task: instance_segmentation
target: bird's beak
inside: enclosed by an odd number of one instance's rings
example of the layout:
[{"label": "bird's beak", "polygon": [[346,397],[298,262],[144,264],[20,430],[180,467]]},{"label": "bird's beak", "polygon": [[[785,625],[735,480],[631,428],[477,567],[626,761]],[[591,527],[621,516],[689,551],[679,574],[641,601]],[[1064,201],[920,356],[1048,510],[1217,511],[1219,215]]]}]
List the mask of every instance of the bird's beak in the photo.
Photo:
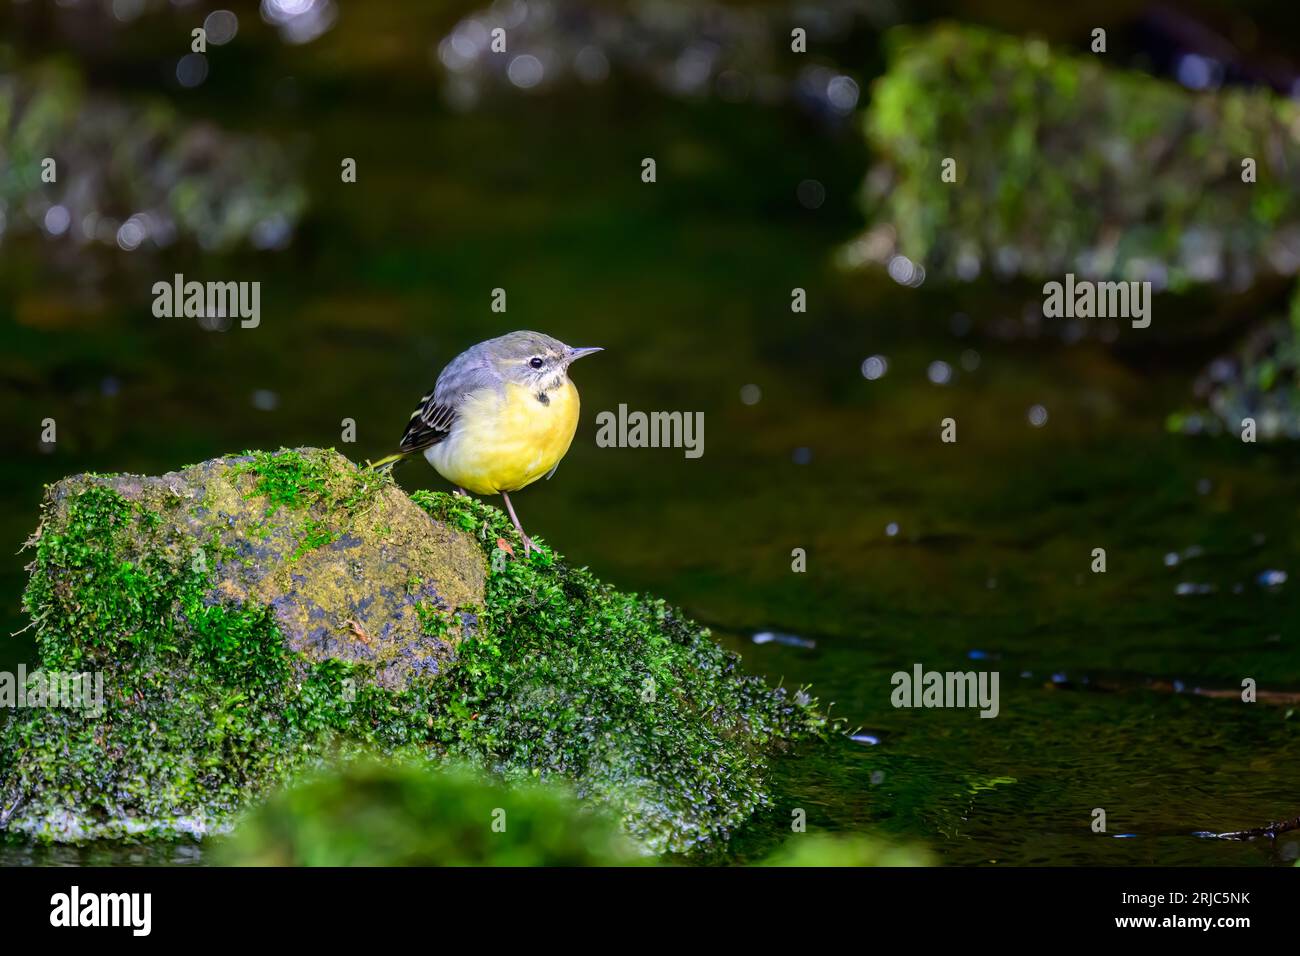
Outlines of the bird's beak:
[{"label": "bird's beak", "polygon": [[578,359],[604,350],[600,347],[585,347],[583,348],[568,348],[568,360],[570,363]]}]

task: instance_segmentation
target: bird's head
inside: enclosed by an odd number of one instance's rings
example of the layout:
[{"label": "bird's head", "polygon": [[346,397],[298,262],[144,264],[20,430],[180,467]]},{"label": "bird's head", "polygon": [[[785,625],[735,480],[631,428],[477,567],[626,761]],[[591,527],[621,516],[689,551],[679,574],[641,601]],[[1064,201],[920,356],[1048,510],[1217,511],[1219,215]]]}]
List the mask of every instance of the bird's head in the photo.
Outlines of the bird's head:
[{"label": "bird's head", "polygon": [[516,331],[484,343],[488,361],[505,381],[516,383],[532,391],[544,392],[561,386],[566,378],[569,365],[580,358],[602,350],[598,347],[573,348],[550,336],[532,331]]}]

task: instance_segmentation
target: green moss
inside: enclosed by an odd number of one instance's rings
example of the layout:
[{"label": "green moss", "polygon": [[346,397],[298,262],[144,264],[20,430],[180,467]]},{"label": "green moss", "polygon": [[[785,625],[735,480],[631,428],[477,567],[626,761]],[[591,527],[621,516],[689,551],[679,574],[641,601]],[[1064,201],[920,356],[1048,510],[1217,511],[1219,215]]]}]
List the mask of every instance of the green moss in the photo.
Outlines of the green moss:
[{"label": "green moss", "polygon": [[464,767],[431,768],[425,760],[379,762],[364,759],[314,777],[278,795],[249,815],[230,837],[216,844],[215,861],[232,865],[319,866],[534,866],[623,865],[647,861],[626,839],[613,820],[576,801],[565,786],[502,785]]},{"label": "green moss", "polygon": [[203,669],[224,686],[270,696],[281,688],[291,674],[290,663],[282,651],[279,635],[270,610],[264,607],[234,608],[220,604],[206,605],[187,594],[184,609],[192,644],[191,665]]},{"label": "green moss", "polygon": [[426,603],[417,604],[417,611],[421,624],[422,629],[427,635],[440,638],[446,638],[452,633],[455,622],[454,616],[448,611]]},{"label": "green moss", "polygon": [[338,538],[339,533],[325,523],[311,518],[306,524],[302,539],[290,559],[295,561],[306,552],[329,544]]},{"label": "green moss", "polygon": [[138,645],[145,634],[156,632],[166,638],[171,628],[170,609],[183,572],[155,550],[144,562],[122,559],[123,540],[156,535],[158,524],[149,511],[136,506],[112,489],[91,484],[67,502],[65,515],[43,528],[38,540],[33,574],[24,596],[24,607],[38,624],[37,641],[43,664],[49,668],[73,670],[95,660],[106,660],[126,651],[124,645]]},{"label": "green moss", "polygon": [[256,488],[249,494],[261,494],[270,500],[266,515],[270,518],[281,505],[296,509],[304,508],[323,498],[327,491],[328,469],[320,458],[306,456],[299,452],[283,450],[279,452],[248,452],[251,461],[232,467],[232,474],[251,473],[257,476]]},{"label": "green moss", "polygon": [[330,521],[308,518],[300,542],[293,556],[294,561],[308,551],[328,545],[343,533],[337,526],[340,518],[348,519],[375,507],[380,489],[391,482],[391,474],[367,469],[339,470],[327,455],[305,453],[301,450],[281,449],[275,452],[253,451],[245,452],[246,461],[234,465],[230,471],[233,478],[246,473],[254,475],[257,480],[245,497],[261,496],[268,500],[265,516],[268,521],[255,530],[261,537],[271,537],[276,527],[270,523],[281,507],[298,511],[313,508],[329,516]]},{"label": "green moss", "polygon": [[[108,699],[101,720],[58,709],[21,711],[0,734],[0,807],[18,808],[9,829],[48,840],[161,835],[222,829],[250,800],[325,762],[361,752],[418,753],[423,761],[454,759],[506,779],[559,779],[617,816],[627,831],[649,850],[682,852],[721,839],[767,800],[767,761],[785,743],[827,731],[814,701],[740,674],[738,659],[664,602],[614,591],[583,569],[572,569],[544,545],[529,560],[501,559],[496,540],[515,536],[504,513],[470,498],[421,492],[411,498],[437,522],[470,532],[495,570],[488,576],[483,604],[421,600],[415,607],[421,632],[449,643],[469,632],[438,672],[420,671],[401,687],[379,683],[375,664],[307,656],[290,648],[269,605],[218,587],[217,563],[242,567],[239,523],[214,499],[207,510],[215,527],[237,526],[226,538],[153,494],[130,501],[99,478],[76,479],[46,508],[26,597],[44,667],[102,671]],[[275,509],[305,510],[331,534],[381,503],[375,493],[402,494],[331,453],[282,453],[221,465],[234,477],[254,473],[257,491]],[[447,576],[433,567],[395,580],[404,601],[427,588],[426,573],[446,591]],[[246,522],[254,526],[266,512],[256,503]]]}]

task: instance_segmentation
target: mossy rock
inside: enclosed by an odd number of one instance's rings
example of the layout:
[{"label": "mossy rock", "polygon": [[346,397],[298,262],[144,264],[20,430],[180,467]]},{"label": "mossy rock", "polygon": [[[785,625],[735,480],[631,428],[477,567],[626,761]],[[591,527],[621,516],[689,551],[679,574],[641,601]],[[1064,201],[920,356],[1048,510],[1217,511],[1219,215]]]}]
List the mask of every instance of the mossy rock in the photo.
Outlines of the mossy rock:
[{"label": "mossy rock", "polygon": [[646,850],[682,852],[723,838],[767,800],[767,764],[775,749],[828,729],[813,700],[740,674],[738,659],[664,602],[618,592],[565,563],[544,545],[527,560],[505,514],[473,499],[423,491],[408,497],[388,477],[357,467],[333,451],[303,449],[220,458],[158,478],[79,476],[51,486],[44,508],[25,603],[35,628],[41,668],[55,672],[93,671],[103,676],[103,714],[53,708],[18,710],[0,734],[0,819],[10,836],[61,841],[202,834],[227,830],[238,813],[309,769],[363,753],[426,761],[453,758],[506,780],[560,778],[613,814]]},{"label": "mossy rock", "polygon": [[[29,601],[38,601],[69,625],[45,651],[67,666],[102,666],[111,662],[141,625],[128,602],[140,584],[191,583],[200,589],[198,613],[254,606],[266,609],[286,645],[309,661],[343,660],[373,664],[374,678],[385,687],[404,689],[413,673],[436,673],[458,639],[473,632],[484,598],[486,562],[472,537],[433,520],[395,485],[372,472],[354,469],[342,455],[308,451],[217,459],[158,477],[83,475],[61,481],[48,490],[44,515],[43,581],[34,581]],[[442,635],[429,634],[423,620],[431,610],[451,614],[455,619]],[[124,588],[103,590],[104,574],[118,578]],[[162,587],[148,596],[166,605],[170,593]],[[81,540],[79,530],[96,531]]]}]

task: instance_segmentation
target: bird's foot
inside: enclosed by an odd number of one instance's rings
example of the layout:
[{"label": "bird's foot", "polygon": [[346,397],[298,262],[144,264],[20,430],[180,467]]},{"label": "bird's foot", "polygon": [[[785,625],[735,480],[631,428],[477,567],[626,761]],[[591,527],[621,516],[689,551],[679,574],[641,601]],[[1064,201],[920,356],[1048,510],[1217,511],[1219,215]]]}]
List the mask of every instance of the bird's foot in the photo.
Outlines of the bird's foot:
[{"label": "bird's foot", "polygon": [[529,537],[521,531],[520,533],[524,546],[524,555],[526,559],[534,549],[536,550]]},{"label": "bird's foot", "polygon": [[455,496],[468,497],[468,493],[462,488],[458,487],[454,487],[451,493]]}]

